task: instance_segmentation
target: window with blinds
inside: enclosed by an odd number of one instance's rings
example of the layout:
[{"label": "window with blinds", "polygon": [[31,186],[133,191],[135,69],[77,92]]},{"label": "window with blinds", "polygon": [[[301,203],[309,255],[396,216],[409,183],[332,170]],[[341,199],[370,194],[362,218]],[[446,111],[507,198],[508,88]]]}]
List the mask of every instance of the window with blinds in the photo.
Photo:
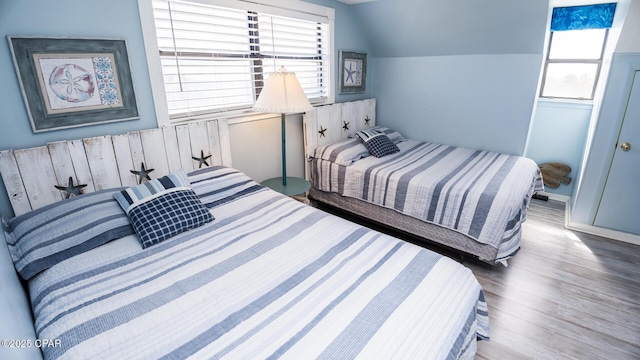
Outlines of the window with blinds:
[{"label": "window with blinds", "polygon": [[326,100],[330,89],[328,35],[328,23],[314,21],[256,11],[206,4],[202,1],[164,0],[153,0],[153,9],[159,53],[169,114],[172,119],[186,118],[204,114],[248,110],[256,100],[270,72],[275,72],[282,66],[294,72],[310,101],[315,104]]}]

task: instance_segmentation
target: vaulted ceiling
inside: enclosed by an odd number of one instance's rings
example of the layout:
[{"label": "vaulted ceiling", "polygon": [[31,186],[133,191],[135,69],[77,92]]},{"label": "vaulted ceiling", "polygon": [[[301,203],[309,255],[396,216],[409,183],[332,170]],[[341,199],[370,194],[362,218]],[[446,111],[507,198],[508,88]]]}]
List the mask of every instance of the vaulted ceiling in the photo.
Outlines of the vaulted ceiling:
[{"label": "vaulted ceiling", "polygon": [[337,0],[339,1],[348,4],[355,4],[367,2],[378,1],[376,0]]},{"label": "vaulted ceiling", "polygon": [[353,5],[353,10],[365,33],[373,57],[395,57],[436,56],[478,54],[523,54],[542,53],[548,17],[548,1],[542,0],[380,0]]}]

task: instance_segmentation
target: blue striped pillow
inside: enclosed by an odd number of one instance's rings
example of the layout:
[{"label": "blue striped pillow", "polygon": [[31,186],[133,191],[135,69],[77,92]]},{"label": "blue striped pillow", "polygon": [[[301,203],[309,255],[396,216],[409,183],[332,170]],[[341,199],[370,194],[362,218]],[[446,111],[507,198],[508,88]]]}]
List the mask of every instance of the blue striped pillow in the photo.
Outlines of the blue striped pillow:
[{"label": "blue striped pillow", "polygon": [[121,188],[104,190],[72,197],[70,199],[54,203],[13,218],[3,224],[9,250],[16,269],[23,279],[28,280],[40,272],[64,260],[126,235],[135,234],[130,221],[113,197]]},{"label": "blue striped pillow", "polygon": [[183,170],[127,189],[113,195],[119,204],[126,212],[141,243],[143,249],[180,233],[203,225],[214,220],[214,218],[191,188],[187,175]]}]

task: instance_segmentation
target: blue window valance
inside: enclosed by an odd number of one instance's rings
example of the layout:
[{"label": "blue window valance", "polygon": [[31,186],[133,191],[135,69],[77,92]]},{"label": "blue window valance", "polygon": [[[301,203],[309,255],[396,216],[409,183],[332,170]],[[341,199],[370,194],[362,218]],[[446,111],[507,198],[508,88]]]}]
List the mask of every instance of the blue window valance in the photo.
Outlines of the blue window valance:
[{"label": "blue window valance", "polygon": [[563,7],[553,8],[551,24],[551,31],[576,30],[611,28],[616,8],[616,3],[609,3],[607,4],[600,4],[580,6]]}]

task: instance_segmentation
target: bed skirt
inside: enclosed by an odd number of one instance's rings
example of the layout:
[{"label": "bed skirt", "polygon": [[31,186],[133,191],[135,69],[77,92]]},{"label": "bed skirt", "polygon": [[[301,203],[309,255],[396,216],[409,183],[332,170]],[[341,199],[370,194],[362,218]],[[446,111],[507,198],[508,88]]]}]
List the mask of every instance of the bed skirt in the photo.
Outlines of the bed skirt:
[{"label": "bed skirt", "polygon": [[459,232],[403,214],[393,209],[385,208],[355,198],[345,197],[339,194],[322,191],[312,187],[309,192],[309,197],[313,200],[332,206],[364,218],[418,237],[428,242],[434,243],[463,252],[491,265],[496,265],[498,249],[488,244],[483,244]]}]

